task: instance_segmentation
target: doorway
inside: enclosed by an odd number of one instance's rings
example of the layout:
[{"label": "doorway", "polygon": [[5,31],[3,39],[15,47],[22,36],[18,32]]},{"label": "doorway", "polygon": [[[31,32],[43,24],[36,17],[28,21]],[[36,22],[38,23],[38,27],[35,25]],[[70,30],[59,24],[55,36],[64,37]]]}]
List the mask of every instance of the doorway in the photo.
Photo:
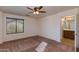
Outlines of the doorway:
[{"label": "doorway", "polygon": [[76,21],[74,16],[64,16],[63,18],[62,16],[61,23],[61,43],[69,46],[74,47],[75,45],[75,32],[76,28],[75,30]]}]

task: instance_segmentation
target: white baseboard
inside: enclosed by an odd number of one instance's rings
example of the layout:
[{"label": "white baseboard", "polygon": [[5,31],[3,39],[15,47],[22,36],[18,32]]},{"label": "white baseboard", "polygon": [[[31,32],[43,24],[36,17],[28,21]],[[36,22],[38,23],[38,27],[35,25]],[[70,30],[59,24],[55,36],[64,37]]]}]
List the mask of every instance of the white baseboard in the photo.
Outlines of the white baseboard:
[{"label": "white baseboard", "polygon": [[50,39],[51,40],[58,41],[56,42],[61,42],[59,38],[59,40],[53,39],[53,38],[41,35],[39,35],[39,36]]}]

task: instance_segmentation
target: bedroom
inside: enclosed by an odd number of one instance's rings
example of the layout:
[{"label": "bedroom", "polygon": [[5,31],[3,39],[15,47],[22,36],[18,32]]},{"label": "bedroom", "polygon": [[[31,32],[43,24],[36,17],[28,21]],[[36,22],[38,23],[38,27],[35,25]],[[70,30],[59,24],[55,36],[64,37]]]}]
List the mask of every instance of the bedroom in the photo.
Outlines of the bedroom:
[{"label": "bedroom", "polygon": [[[76,20],[78,13],[78,5],[77,7],[75,6],[0,6],[0,35],[1,33],[0,38],[0,51],[15,52],[75,52],[75,48],[76,48],[75,44],[75,40],[74,38],[73,45],[74,46],[67,45],[67,42],[66,44],[61,42],[62,34],[61,21],[63,17],[68,16],[74,16],[75,22],[77,19]],[[74,36],[76,39],[75,35],[76,31],[76,27],[75,25],[75,31]],[[76,26],[76,23],[75,24]]]}]

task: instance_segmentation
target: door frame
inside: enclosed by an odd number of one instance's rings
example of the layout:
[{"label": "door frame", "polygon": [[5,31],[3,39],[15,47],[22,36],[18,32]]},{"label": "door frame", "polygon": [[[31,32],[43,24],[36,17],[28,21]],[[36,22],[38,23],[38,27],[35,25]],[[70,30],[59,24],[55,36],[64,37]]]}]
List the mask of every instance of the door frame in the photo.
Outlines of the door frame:
[{"label": "door frame", "polygon": [[77,24],[76,19],[76,15],[65,15],[61,17],[60,24],[60,41],[61,43],[62,35],[62,26],[61,28],[62,24],[62,18],[64,18],[66,16],[73,16],[75,21],[75,30],[74,37],[75,35],[74,43],[74,47],[76,52],[76,32],[77,34],[76,26],[76,22]]}]

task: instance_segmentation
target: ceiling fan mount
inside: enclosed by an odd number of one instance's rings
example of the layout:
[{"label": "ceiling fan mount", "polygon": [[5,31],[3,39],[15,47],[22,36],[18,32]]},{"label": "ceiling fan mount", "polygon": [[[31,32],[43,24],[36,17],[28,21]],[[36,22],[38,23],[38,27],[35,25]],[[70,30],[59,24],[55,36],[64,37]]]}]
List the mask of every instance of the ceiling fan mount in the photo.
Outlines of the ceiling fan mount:
[{"label": "ceiling fan mount", "polygon": [[32,13],[38,15],[36,14],[45,13],[47,12],[43,10],[40,10],[44,7],[42,6],[38,6],[40,7],[34,7],[33,9],[29,7],[26,8],[32,11],[30,12],[28,12],[28,14]]}]

